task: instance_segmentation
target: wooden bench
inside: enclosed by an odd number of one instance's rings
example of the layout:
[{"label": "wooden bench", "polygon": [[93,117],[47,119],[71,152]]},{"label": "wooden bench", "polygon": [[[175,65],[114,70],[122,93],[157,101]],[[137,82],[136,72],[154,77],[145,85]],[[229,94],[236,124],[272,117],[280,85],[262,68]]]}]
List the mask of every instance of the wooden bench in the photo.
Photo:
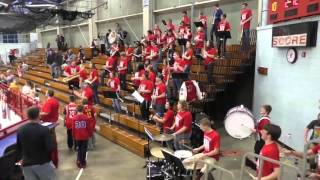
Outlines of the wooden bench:
[{"label": "wooden bench", "polygon": [[146,156],[145,155],[147,145],[147,141],[140,138],[138,138],[132,135],[127,132],[117,128],[117,127],[104,123],[106,124],[101,124],[100,127],[99,133],[103,136],[111,141],[120,145],[134,153],[142,157]]}]

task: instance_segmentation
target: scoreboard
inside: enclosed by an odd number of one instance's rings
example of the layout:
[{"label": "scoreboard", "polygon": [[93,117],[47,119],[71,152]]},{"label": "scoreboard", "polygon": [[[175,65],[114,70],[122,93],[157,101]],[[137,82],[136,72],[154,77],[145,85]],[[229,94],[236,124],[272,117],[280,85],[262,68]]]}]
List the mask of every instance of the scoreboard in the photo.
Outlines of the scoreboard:
[{"label": "scoreboard", "polygon": [[272,24],[273,23],[281,22],[289,20],[296,19],[303,17],[309,16],[318,15],[320,14],[320,0],[269,0],[268,22]]}]

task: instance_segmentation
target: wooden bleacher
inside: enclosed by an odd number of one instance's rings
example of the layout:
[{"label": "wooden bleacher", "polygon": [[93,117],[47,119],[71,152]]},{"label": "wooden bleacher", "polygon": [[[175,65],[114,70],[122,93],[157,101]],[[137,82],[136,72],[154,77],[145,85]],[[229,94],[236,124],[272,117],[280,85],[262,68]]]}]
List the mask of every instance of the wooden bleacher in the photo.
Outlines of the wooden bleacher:
[{"label": "wooden bleacher", "polygon": [[[144,133],[144,127],[148,128],[155,135],[160,133],[159,129],[155,125],[138,119],[141,114],[140,107],[130,102],[126,102],[122,104],[123,108],[126,112],[126,114],[117,114],[112,109],[112,100],[108,98],[104,98],[102,94],[103,90],[103,87],[99,87],[99,93],[100,105],[94,106],[98,109],[99,117],[108,120],[98,124],[99,128],[97,132],[106,138],[141,156],[144,156],[146,148],[147,142],[136,134],[139,133]],[[240,52],[240,45],[231,45],[227,46],[228,58],[224,60],[219,59],[214,63],[213,73],[215,84],[207,87],[207,75],[204,66],[200,64],[196,58],[193,58],[193,63],[191,70],[190,78],[198,81],[203,85],[203,90],[212,92],[213,97],[216,92],[223,91],[228,83],[234,82],[236,75],[245,71],[243,67],[251,63],[254,59],[250,57],[250,53],[245,54]],[[20,61],[24,61],[29,65],[29,69],[22,77],[18,78],[18,83],[24,85],[28,79],[38,85],[36,86],[41,88],[41,92],[44,93],[49,89],[55,90],[55,96],[61,103],[66,104],[71,93],[66,83],[62,82],[62,78],[54,79],[51,77],[50,70],[44,63],[44,49],[38,49],[37,51],[29,54],[24,57],[20,58],[16,65],[20,64]],[[105,57],[95,57],[90,61],[95,64],[98,69],[99,73],[101,73],[105,64]],[[132,74],[127,74],[127,87],[130,91],[122,91],[119,93],[123,96],[128,95],[133,87],[131,80]],[[88,53],[87,57],[90,57],[91,53],[90,48],[85,49],[85,53]],[[78,52],[80,48],[72,48],[74,53]],[[84,66],[89,70],[88,62]]]}]

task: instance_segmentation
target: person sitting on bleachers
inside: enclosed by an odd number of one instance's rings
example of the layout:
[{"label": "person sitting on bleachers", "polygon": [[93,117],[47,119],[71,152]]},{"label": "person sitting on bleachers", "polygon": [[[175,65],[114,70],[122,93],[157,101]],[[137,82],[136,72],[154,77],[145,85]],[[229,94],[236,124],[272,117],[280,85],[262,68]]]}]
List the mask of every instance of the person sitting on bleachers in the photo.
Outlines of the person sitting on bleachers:
[{"label": "person sitting on bleachers", "polygon": [[149,75],[148,71],[145,71],[145,72],[142,76],[141,82],[139,86],[138,91],[144,99],[144,100],[140,105],[141,115],[143,120],[148,120],[149,118],[149,114],[150,114],[149,110],[151,102],[151,97],[154,86],[151,80],[149,80]]},{"label": "person sitting on bleachers", "polygon": [[126,76],[128,68],[128,60],[126,56],[126,53],[125,52],[121,52],[120,54],[121,58],[120,56],[120,61],[117,69],[118,69],[119,74],[120,78],[121,89],[125,90],[126,88]]},{"label": "person sitting on bleachers", "polygon": [[175,35],[174,31],[170,30],[168,30],[168,33],[166,37],[166,48],[163,49],[166,50],[170,47],[171,44],[175,44],[176,39],[177,37]]},{"label": "person sitting on bleachers", "polygon": [[[76,61],[72,61],[70,65],[65,67],[64,71],[64,75],[67,77],[71,77],[77,75],[79,73],[80,69],[80,67],[76,65]],[[75,78],[73,79],[68,81],[69,89],[73,89],[75,88],[79,89],[80,88],[79,85],[79,78]]]},{"label": "person sitting on bleachers", "polygon": [[167,60],[163,60],[162,69],[161,75],[163,76],[163,80],[166,85],[168,85],[168,83],[170,76],[169,78],[170,74],[170,65],[169,67],[168,62]]},{"label": "person sitting on bleachers", "polygon": [[167,54],[168,62],[168,63],[170,66],[174,66],[173,65],[175,61],[174,56],[175,51],[176,53],[176,45],[174,43],[170,44]]},{"label": "person sitting on bleachers", "polygon": [[210,84],[214,83],[213,73],[213,69],[215,60],[215,55],[216,57],[217,52],[213,45],[213,43],[212,41],[208,41],[207,46],[204,55],[204,60],[205,58],[204,63],[207,74],[208,82]]},{"label": "person sitting on bleachers", "polygon": [[111,88],[111,91],[117,94],[117,98],[114,98],[112,99],[113,103],[113,107],[115,112],[120,113],[121,113],[121,106],[120,101],[118,97],[119,97],[120,89],[121,88],[120,85],[120,81],[116,74],[117,73],[111,72],[110,72],[109,76],[110,76],[107,83],[107,86]]}]

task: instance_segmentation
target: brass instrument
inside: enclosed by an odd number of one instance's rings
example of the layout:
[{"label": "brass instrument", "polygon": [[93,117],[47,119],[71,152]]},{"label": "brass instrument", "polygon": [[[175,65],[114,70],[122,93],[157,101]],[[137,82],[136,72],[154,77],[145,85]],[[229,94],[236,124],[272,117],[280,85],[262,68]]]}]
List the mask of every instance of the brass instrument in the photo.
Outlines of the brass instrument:
[{"label": "brass instrument", "polygon": [[64,82],[68,82],[77,78],[79,78],[80,75],[78,74],[74,75],[71,76],[67,77],[66,77],[61,80]]},{"label": "brass instrument", "polygon": [[88,79],[87,79],[83,81],[91,85],[93,82]]},{"label": "brass instrument", "polygon": [[[155,104],[156,100],[155,98],[151,98],[151,101],[149,109],[152,109],[152,106]],[[156,89],[154,89],[151,97],[156,95]]]}]

